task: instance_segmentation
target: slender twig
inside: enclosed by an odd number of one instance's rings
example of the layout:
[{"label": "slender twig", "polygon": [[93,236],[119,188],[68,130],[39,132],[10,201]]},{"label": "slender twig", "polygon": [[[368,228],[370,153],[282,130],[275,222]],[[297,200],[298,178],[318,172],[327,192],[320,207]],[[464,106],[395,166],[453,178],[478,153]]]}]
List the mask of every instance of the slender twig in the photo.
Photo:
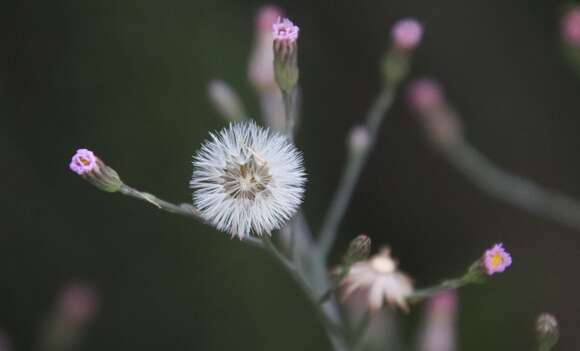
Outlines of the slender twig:
[{"label": "slender twig", "polygon": [[448,290],[457,289],[469,284],[469,281],[459,278],[457,279],[452,279],[444,281],[439,284],[435,286],[417,290],[407,297],[407,300],[411,303],[415,303],[419,302],[436,294],[440,292]]},{"label": "slender twig", "polygon": [[295,117],[293,111],[294,106],[293,99],[295,89],[293,89],[290,91],[281,90],[283,101],[285,113],[285,133],[289,140],[293,142],[294,141],[295,125]]},{"label": "slender twig", "polygon": [[[141,200],[145,201],[155,206],[159,209],[170,213],[177,214],[202,221],[203,223],[203,220],[198,211],[194,206],[186,203],[178,204],[174,204],[161,199],[150,193],[139,191],[125,184],[123,184],[119,190],[121,194]],[[262,245],[261,241],[251,236],[247,236],[240,241],[246,244],[257,247],[261,247]]]},{"label": "slender twig", "polygon": [[361,153],[351,153],[348,160],[337,190],[326,216],[323,224],[319,240],[320,249],[322,254],[326,256],[332,247],[337,235],[337,229],[346,211],[362,169],[376,140],[381,123],[392,104],[395,92],[394,88],[385,88],[379,95],[375,101],[367,116],[365,125],[367,129],[369,137],[369,147]]},{"label": "slender twig", "polygon": [[[262,238],[264,247],[290,274],[294,280],[304,292],[310,301],[314,302],[315,293],[306,280],[289,259],[281,252],[278,249],[271,240],[270,236],[266,235]],[[324,310],[319,307],[316,303],[313,303],[317,314],[327,328],[333,333],[328,335],[332,338],[336,334],[341,332],[341,327],[334,322]]]},{"label": "slender twig", "polygon": [[452,164],[463,173],[483,191],[498,199],[543,217],[551,219],[562,224],[580,230],[580,202],[559,192],[541,187],[525,178],[508,173],[497,166],[466,141],[455,143],[452,147],[444,148],[444,153]]}]

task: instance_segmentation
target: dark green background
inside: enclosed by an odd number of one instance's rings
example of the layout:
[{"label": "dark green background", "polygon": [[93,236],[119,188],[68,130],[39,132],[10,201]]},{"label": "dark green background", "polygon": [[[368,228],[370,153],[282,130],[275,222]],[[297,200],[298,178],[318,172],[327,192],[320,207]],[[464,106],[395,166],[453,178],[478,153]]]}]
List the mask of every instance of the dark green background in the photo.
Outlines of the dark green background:
[{"label": "dark green background", "polygon": [[[205,87],[210,78],[224,78],[240,91],[252,114],[257,115],[258,104],[246,80],[246,67],[253,36],[253,14],[262,2],[225,0],[150,0],[68,1],[25,0],[1,2],[0,8],[0,130],[2,205],[0,240],[0,328],[10,335],[17,350],[27,350],[58,289],[71,278],[92,281],[103,295],[99,316],[82,350],[326,350],[331,348],[300,290],[269,257],[199,223],[156,211],[142,202],[98,192],[68,170],[68,160],[77,147],[89,147],[120,173],[129,184],[175,201],[190,201],[189,181],[191,156],[210,130],[225,124],[207,103]],[[510,170],[580,198],[580,115],[580,81],[561,56],[557,25],[564,2],[536,0],[336,1],[294,0],[278,3],[301,28],[300,48],[301,78],[304,94],[303,127],[298,138],[309,176],[305,210],[313,225],[318,226],[335,187],[344,159],[344,139],[350,126],[360,121],[380,86],[377,63],[388,42],[390,24],[402,16],[416,16],[425,24],[426,34],[413,68],[413,76],[431,75],[443,81],[450,98],[464,118],[468,138],[493,160]],[[413,116],[400,98],[385,124],[343,224],[335,259],[350,239],[362,231],[370,234],[376,244],[389,244],[405,269],[422,287],[460,272],[489,245],[502,240],[514,256],[513,267],[489,284],[460,291],[460,349],[468,351],[533,349],[535,316],[542,311],[553,312],[561,321],[562,338],[559,350],[580,349],[578,326],[580,320],[579,275],[580,233],[499,203],[478,191],[430,148]],[[404,338],[410,342],[422,307],[402,318]]]}]

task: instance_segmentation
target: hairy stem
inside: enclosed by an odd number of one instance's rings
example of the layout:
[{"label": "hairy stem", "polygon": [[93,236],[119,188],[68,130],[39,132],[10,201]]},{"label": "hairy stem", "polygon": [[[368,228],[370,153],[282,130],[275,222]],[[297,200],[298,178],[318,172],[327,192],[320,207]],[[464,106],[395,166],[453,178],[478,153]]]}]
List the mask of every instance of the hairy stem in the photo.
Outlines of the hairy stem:
[{"label": "hairy stem", "polygon": [[335,241],[337,234],[338,227],[344,216],[363,167],[376,140],[381,123],[386,113],[392,105],[395,93],[394,88],[385,88],[379,95],[375,101],[367,116],[365,125],[367,129],[369,138],[369,147],[362,152],[358,153],[351,153],[348,160],[341,178],[339,185],[324,221],[319,239],[320,250],[323,255],[327,256]]}]

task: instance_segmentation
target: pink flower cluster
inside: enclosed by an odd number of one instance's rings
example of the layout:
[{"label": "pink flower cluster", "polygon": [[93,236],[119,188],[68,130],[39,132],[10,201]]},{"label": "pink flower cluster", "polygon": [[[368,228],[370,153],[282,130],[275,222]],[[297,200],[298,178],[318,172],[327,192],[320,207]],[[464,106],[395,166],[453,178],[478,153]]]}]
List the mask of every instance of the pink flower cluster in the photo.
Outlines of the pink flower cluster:
[{"label": "pink flower cluster", "polygon": [[298,39],[299,33],[299,27],[293,24],[293,22],[286,18],[278,17],[277,21],[272,25],[273,33],[273,37],[274,41],[280,41],[284,42],[293,43]]}]

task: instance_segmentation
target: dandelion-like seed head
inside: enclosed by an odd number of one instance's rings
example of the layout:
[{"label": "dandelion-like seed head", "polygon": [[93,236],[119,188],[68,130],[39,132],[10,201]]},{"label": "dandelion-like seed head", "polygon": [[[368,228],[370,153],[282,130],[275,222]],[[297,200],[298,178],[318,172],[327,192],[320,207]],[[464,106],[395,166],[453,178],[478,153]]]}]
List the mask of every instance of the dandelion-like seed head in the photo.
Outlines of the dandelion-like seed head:
[{"label": "dandelion-like seed head", "polygon": [[194,192],[194,204],[204,219],[221,230],[241,239],[252,233],[260,236],[282,227],[297,210],[302,201],[304,190],[305,176],[301,154],[284,136],[258,126],[253,122],[234,123],[215,134],[211,134],[211,139],[204,143],[194,159],[194,172],[190,184]]},{"label": "dandelion-like seed head", "polygon": [[343,298],[347,298],[354,292],[361,289],[367,293],[368,305],[371,311],[378,311],[384,304],[385,299],[388,304],[398,306],[406,311],[408,309],[407,300],[408,296],[413,292],[413,287],[411,279],[405,274],[397,270],[397,262],[392,258],[388,249],[383,249],[380,253],[365,261],[360,261],[353,264],[349,270],[347,275],[341,283],[345,288]]},{"label": "dandelion-like seed head", "polygon": [[278,17],[277,21],[273,24],[272,28],[273,32],[273,37],[274,41],[282,41],[286,42],[293,43],[298,39],[299,33],[299,27],[297,26],[291,21],[287,18]]},{"label": "dandelion-like seed head", "polygon": [[505,269],[511,265],[512,261],[511,255],[503,248],[503,244],[500,243],[495,245],[484,253],[483,262],[487,274],[491,275],[505,271]]},{"label": "dandelion-like seed head", "polygon": [[93,152],[87,149],[78,149],[73,156],[69,165],[69,168],[77,174],[82,175],[91,171],[97,167],[97,159]]}]

